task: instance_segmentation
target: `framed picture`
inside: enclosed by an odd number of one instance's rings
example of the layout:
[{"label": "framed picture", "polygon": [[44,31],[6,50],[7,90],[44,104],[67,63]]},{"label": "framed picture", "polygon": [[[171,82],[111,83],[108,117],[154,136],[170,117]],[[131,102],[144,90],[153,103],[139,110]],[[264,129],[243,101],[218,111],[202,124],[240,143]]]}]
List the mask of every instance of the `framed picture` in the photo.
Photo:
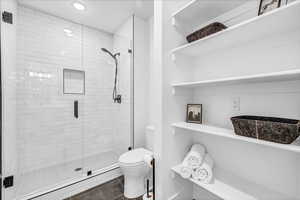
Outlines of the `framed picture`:
[{"label": "framed picture", "polygon": [[259,10],[258,15],[260,15],[268,12],[279,7],[280,7],[281,3],[281,0],[260,0]]},{"label": "framed picture", "polygon": [[188,104],[187,106],[186,121],[189,123],[197,123],[201,124],[202,122],[202,104]]}]

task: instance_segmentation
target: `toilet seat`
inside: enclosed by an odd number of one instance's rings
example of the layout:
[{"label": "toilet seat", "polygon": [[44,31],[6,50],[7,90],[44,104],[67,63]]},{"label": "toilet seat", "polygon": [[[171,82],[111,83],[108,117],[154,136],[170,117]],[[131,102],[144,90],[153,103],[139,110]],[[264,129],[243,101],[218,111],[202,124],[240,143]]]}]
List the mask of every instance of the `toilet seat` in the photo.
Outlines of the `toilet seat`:
[{"label": "toilet seat", "polygon": [[147,150],[143,148],[139,148],[132,150],[125,153],[120,156],[119,161],[122,165],[129,166],[134,166],[144,164],[144,159],[145,155],[150,155],[154,154],[152,152]]}]

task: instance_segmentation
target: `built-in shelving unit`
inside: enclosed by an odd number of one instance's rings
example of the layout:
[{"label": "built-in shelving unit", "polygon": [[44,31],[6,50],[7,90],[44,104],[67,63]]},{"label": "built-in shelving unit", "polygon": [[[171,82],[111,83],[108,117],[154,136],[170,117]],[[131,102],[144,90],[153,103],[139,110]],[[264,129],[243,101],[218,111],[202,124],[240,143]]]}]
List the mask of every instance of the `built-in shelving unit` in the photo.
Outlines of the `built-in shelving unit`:
[{"label": "built-in shelving unit", "polygon": [[195,124],[183,122],[173,123],[172,125],[174,128],[183,129],[199,133],[200,134],[207,134],[216,136],[223,137],[235,140],[244,141],[244,142],[253,143],[257,144],[271,147],[288,151],[297,152],[295,153],[300,153],[300,138],[299,138],[291,144],[282,144],[260,140],[252,138],[236,135],[233,130],[229,129],[220,128],[218,127],[199,124]]},{"label": "built-in shelving unit", "polygon": [[[176,48],[171,51],[172,54],[179,54],[191,56],[198,56],[208,52],[213,51],[220,49],[224,49],[231,46],[240,45],[263,38],[272,34],[283,34],[285,31],[290,33],[300,28],[300,24],[296,19],[300,19],[300,2],[296,1],[288,5],[275,10],[260,16],[255,17],[230,27],[220,32],[211,35],[204,38],[188,44]],[[188,9],[191,5],[187,6]],[[177,15],[182,12],[181,10]]]},{"label": "built-in shelving unit", "polygon": [[[294,1],[257,17],[259,1],[249,1],[239,0],[230,2],[214,1],[192,0],[172,14],[172,26],[184,37],[199,29],[213,22],[221,22],[229,28],[187,44],[175,48],[170,51],[170,56],[175,65],[176,76],[185,70],[190,70],[190,74],[182,73],[191,77],[186,77],[181,80],[192,80],[194,81],[175,82],[171,83],[173,95],[188,97],[176,99],[179,105],[187,104],[189,100],[201,102],[207,110],[205,114],[210,115],[209,120],[212,124],[221,117],[229,119],[235,107],[229,108],[228,100],[236,95],[244,95],[244,88],[253,90],[253,99],[257,101],[264,100],[265,95],[269,101],[273,96],[269,97],[271,93],[268,89],[280,85],[280,91],[274,98],[279,100],[269,103],[276,109],[284,101],[290,102],[292,106],[280,107],[278,113],[282,110],[282,115],[290,116],[299,116],[298,112],[293,109],[299,98],[299,92],[296,81],[300,80],[299,58],[297,59],[298,46],[294,45],[299,41],[300,22],[296,19],[300,19],[300,1]],[[196,141],[207,142],[204,137],[216,138],[226,142],[248,145],[261,151],[253,151],[253,156],[248,161],[243,153],[239,154],[244,145],[236,145],[231,149],[226,146],[211,151],[215,162],[214,175],[214,181],[209,185],[191,178],[187,180],[222,199],[229,200],[297,199],[299,192],[295,189],[290,190],[290,187],[298,186],[297,177],[292,176],[298,171],[294,166],[298,161],[292,166],[288,164],[298,159],[300,151],[300,137],[291,144],[283,144],[236,135],[233,129],[223,128],[211,125],[196,124],[183,122],[172,123],[173,134],[192,134]],[[276,174],[285,179],[284,185],[280,185],[269,178],[269,167],[261,162],[260,153],[264,154],[265,149],[269,159],[277,163]],[[250,112],[265,115],[270,114],[273,107],[267,107],[265,111],[260,109],[268,102],[259,102],[258,105],[252,104],[248,99],[240,113]],[[206,87],[209,86],[226,86],[224,94],[207,96],[194,92],[194,88]],[[222,148],[237,152],[234,157],[224,159]],[[171,168],[172,175],[180,174],[180,164]],[[268,83],[269,84],[259,84],[258,94],[256,94],[256,85],[249,85],[255,83]],[[232,71],[232,75],[224,74],[225,70]],[[174,142],[181,142],[179,137],[174,137]],[[231,85],[246,84],[239,87],[231,87]],[[231,162],[233,158],[235,161],[244,160],[240,163]],[[294,81],[287,83],[277,83],[280,81]],[[222,116],[214,116],[220,112],[224,112]],[[188,68],[189,65],[196,65],[196,67]],[[286,174],[287,169],[293,173]],[[205,73],[211,77],[203,77]],[[215,70],[213,75],[209,70]],[[261,93],[265,88],[266,94]],[[255,169],[248,169],[253,165]],[[286,89],[291,87],[287,94]],[[176,160],[181,159],[177,155]],[[244,58],[250,54],[251,57]]]},{"label": "built-in shelving unit", "polygon": [[[260,185],[251,182],[219,169],[215,169],[214,172],[215,177],[213,182],[209,184],[203,183],[199,181],[195,180],[191,178],[187,180],[201,187],[215,195],[225,200],[251,200],[274,199],[289,199],[291,200],[295,198],[288,197],[275,191],[270,190]],[[180,165],[178,165],[174,167],[173,166],[172,171],[180,176]]]},{"label": "built-in shelving unit", "polygon": [[257,74],[244,76],[229,77],[225,78],[207,80],[188,82],[175,83],[171,85],[176,88],[177,87],[190,88],[203,86],[216,85],[227,85],[239,83],[239,84],[246,83],[254,83],[265,82],[282,81],[286,81],[300,79],[300,69],[296,69],[294,70],[289,70],[276,72],[268,73]]}]

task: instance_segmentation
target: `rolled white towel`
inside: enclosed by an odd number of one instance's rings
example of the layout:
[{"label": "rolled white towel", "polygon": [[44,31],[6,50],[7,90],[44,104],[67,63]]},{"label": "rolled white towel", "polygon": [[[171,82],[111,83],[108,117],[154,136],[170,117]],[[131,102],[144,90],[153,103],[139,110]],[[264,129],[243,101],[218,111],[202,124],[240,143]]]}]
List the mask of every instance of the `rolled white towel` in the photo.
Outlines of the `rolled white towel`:
[{"label": "rolled white towel", "polygon": [[206,154],[203,162],[201,166],[192,171],[192,178],[199,181],[206,183],[210,183],[212,181],[213,177],[213,170],[214,164],[213,160],[209,154]]},{"label": "rolled white towel", "polygon": [[187,165],[193,169],[199,168],[202,163],[205,155],[205,151],[206,151],[204,146],[200,144],[194,144],[191,149],[189,153],[188,153],[186,157],[187,161]]},{"label": "rolled white towel", "polygon": [[180,175],[184,178],[186,179],[191,177],[192,173],[192,169],[189,165],[188,167],[188,155],[186,155],[182,163],[181,164],[180,171]]},{"label": "rolled white towel", "polygon": [[192,175],[192,171],[193,171],[191,167],[190,169],[190,167],[185,165],[181,165],[180,170],[180,174],[182,177],[183,178],[187,179],[191,177]]}]

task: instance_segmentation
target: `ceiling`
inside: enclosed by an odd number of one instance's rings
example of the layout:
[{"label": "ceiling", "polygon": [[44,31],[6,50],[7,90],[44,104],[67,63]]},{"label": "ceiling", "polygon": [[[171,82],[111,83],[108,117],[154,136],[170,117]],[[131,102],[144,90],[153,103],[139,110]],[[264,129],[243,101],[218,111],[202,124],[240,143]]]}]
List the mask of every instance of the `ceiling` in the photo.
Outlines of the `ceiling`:
[{"label": "ceiling", "polygon": [[[143,19],[147,19],[153,15],[153,0],[18,0],[19,3],[28,7],[40,10],[44,12],[70,20],[78,23],[83,24],[99,29],[112,33],[114,33],[121,24],[133,14]],[[76,1],[81,2],[86,8],[85,10],[81,11],[75,9],[72,5]]]}]

